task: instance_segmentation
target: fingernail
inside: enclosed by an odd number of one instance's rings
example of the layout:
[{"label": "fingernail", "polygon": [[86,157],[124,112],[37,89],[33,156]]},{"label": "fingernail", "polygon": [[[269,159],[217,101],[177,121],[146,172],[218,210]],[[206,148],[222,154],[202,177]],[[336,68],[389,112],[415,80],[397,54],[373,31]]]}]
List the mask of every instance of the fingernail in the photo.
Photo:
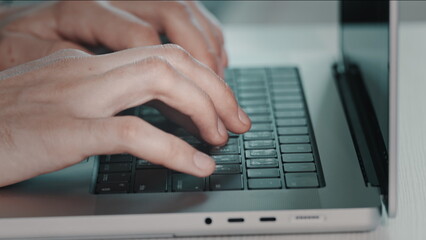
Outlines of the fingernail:
[{"label": "fingernail", "polygon": [[249,118],[245,112],[239,107],[238,108],[238,116],[241,122],[246,125],[249,125],[251,122]]},{"label": "fingernail", "polygon": [[221,119],[218,118],[218,131],[221,136],[228,136],[228,132],[227,132],[226,128],[221,120]]},{"label": "fingernail", "polygon": [[214,167],[215,163],[210,157],[205,154],[200,152],[196,152],[194,155],[193,160],[195,165],[200,169],[204,170],[211,169]]}]

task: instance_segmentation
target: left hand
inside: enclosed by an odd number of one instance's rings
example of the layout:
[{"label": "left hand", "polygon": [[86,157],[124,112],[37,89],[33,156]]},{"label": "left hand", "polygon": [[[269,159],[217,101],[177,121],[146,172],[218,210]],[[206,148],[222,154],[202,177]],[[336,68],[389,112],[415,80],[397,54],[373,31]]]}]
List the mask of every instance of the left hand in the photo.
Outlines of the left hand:
[{"label": "left hand", "polygon": [[170,41],[183,47],[197,59],[215,71],[218,75],[223,76],[223,69],[227,64],[227,56],[224,46],[223,36],[218,21],[200,4],[194,1],[185,2],[181,1],[60,1],[56,2],[48,2],[16,10],[11,9],[10,14],[2,14],[6,17],[0,20],[0,71],[47,55],[60,49],[71,48],[78,49],[88,52],[82,45],[103,45],[115,51],[142,46],[161,44],[159,34],[166,34]]}]

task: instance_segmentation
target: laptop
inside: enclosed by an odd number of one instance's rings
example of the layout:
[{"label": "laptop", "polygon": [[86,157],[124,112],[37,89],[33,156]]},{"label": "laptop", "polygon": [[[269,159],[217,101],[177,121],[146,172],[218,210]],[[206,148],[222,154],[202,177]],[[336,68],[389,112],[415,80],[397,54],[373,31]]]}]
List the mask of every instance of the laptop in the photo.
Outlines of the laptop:
[{"label": "laptop", "polygon": [[297,66],[273,66],[230,68],[226,70],[226,80],[235,93],[241,105],[251,118],[253,127],[249,132],[241,135],[230,134],[229,143],[222,147],[212,147],[167,120],[156,110],[145,106],[129,109],[121,113],[136,115],[165,131],[175,134],[197,148],[211,155],[217,163],[215,174],[205,178],[197,178],[164,168],[127,154],[94,156],[68,168],[0,189],[0,238],[55,238],[103,238],[137,238],[224,235],[362,231],[374,230],[383,215],[396,216],[397,152],[397,1],[344,1],[340,4],[341,46],[341,61],[329,66],[335,77],[327,86],[318,87],[318,91],[328,89],[321,102],[306,101],[315,98],[315,89],[309,88]]}]

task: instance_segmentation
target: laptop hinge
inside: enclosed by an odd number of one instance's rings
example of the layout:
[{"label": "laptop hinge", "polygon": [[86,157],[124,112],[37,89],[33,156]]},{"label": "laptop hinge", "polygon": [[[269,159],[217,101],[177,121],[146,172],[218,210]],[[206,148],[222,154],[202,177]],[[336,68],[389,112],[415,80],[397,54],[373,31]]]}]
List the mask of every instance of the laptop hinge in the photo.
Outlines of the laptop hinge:
[{"label": "laptop hinge", "polygon": [[[351,133],[360,164],[365,180],[366,186],[387,186],[387,176],[388,168],[386,164],[388,161],[386,146],[383,139],[374,109],[363,80],[362,75],[358,67],[354,64],[343,66],[339,64],[335,64],[333,68],[336,82],[339,89],[339,93],[344,107],[346,117],[348,121]],[[386,187],[381,187],[381,193],[386,195]]]}]

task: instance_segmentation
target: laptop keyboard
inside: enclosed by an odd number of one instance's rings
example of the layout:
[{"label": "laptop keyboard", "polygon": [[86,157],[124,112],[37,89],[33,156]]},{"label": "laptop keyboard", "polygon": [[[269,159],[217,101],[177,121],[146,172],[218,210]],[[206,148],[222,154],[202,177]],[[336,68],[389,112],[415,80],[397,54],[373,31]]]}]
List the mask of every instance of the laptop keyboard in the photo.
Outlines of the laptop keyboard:
[{"label": "laptop keyboard", "polygon": [[153,108],[142,106],[124,111],[121,115],[137,115],[146,121],[163,130],[179,137],[198,149],[210,155],[216,162],[216,170],[210,177],[200,178],[174,171],[127,154],[108,155],[100,156],[98,170],[94,192],[98,194],[125,193],[184,192],[234,190],[239,191],[249,191],[271,189],[282,189],[317,188],[325,186],[314,136],[297,68],[281,67],[273,68],[238,68],[228,69],[225,74],[226,81],[233,90],[241,106],[252,120],[252,127],[249,132],[239,135],[230,133],[228,143],[221,147],[213,147],[191,135],[183,129],[169,121]]}]

